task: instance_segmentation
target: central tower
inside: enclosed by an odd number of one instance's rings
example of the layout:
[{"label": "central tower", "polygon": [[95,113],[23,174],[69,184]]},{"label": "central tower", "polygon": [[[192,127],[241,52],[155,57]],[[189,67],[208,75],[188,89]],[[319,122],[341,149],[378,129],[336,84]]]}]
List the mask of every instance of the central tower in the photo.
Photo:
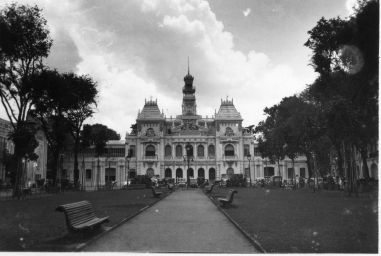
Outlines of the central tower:
[{"label": "central tower", "polygon": [[196,106],[195,92],[195,88],[193,86],[193,82],[194,78],[190,75],[189,70],[189,61],[188,64],[188,73],[184,78],[184,80],[185,84],[183,88],[183,96],[182,111],[182,115],[185,116],[193,116],[197,115]]}]

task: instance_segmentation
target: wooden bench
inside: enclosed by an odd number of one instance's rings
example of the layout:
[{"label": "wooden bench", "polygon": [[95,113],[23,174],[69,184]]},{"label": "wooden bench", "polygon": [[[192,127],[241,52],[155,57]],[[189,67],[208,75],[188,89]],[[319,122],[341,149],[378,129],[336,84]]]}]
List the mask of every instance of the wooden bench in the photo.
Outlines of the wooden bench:
[{"label": "wooden bench", "polygon": [[154,187],[151,187],[153,195],[153,196],[157,198],[161,196],[162,192],[157,192]]},{"label": "wooden bench", "polygon": [[66,223],[69,231],[76,232],[81,231],[92,230],[100,227],[101,224],[109,221],[108,217],[99,218],[95,216],[91,203],[88,201],[82,201],[78,202],[57,206],[56,211],[64,212],[66,219]]},{"label": "wooden bench", "polygon": [[173,185],[175,184],[169,183],[167,184],[168,190],[172,192],[173,191],[175,186]]},{"label": "wooden bench", "polygon": [[235,193],[239,193],[235,190],[229,190],[228,194],[227,194],[226,198],[218,198],[216,199],[220,202],[221,206],[224,206],[231,205],[232,201],[233,203],[233,198]]},{"label": "wooden bench", "polygon": [[211,193],[215,185],[215,184],[210,185],[212,186],[206,186],[205,191],[207,193]]}]

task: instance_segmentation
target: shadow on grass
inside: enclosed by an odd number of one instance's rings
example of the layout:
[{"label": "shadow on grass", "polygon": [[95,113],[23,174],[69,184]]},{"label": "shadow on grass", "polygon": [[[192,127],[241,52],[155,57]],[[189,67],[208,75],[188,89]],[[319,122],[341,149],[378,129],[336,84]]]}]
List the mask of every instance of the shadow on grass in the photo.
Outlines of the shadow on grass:
[{"label": "shadow on grass", "polygon": [[60,237],[51,238],[41,242],[39,245],[36,245],[31,248],[31,251],[51,251],[55,252],[70,251],[75,251],[77,246],[83,243],[85,243],[106,231],[110,227],[104,227],[96,229],[83,232],[73,233],[69,232]]}]

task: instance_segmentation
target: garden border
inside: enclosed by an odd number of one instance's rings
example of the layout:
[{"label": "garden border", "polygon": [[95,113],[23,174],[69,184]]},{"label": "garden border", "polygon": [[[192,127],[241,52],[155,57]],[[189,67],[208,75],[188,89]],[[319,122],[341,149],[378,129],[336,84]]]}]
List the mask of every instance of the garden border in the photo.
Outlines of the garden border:
[{"label": "garden border", "polygon": [[263,253],[267,253],[266,251],[257,240],[253,237],[246,231],[224,210],[212,196],[209,196],[204,193],[204,195],[208,197],[212,202],[228,219],[253,245],[259,252]]}]

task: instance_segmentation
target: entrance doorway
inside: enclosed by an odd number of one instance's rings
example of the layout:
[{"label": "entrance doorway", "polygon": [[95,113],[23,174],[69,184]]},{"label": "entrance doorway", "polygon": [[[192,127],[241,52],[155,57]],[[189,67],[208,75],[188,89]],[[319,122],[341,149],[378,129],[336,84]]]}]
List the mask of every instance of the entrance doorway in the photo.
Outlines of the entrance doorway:
[{"label": "entrance doorway", "polygon": [[213,179],[213,182],[216,178],[216,170],[214,168],[210,168],[209,171],[209,180],[212,181]]},{"label": "entrance doorway", "polygon": [[183,170],[181,168],[177,168],[176,171],[176,178],[183,178]]},{"label": "entrance doorway", "polygon": [[168,169],[165,169],[165,178],[172,178],[172,170],[170,168],[166,168]]},{"label": "entrance doorway", "polygon": [[111,182],[116,180],[116,168],[106,168],[105,171],[105,180],[106,184],[107,182]]},{"label": "entrance doorway", "polygon": [[194,176],[194,170],[191,168],[189,168],[188,171],[188,176],[191,178],[195,177]]}]

